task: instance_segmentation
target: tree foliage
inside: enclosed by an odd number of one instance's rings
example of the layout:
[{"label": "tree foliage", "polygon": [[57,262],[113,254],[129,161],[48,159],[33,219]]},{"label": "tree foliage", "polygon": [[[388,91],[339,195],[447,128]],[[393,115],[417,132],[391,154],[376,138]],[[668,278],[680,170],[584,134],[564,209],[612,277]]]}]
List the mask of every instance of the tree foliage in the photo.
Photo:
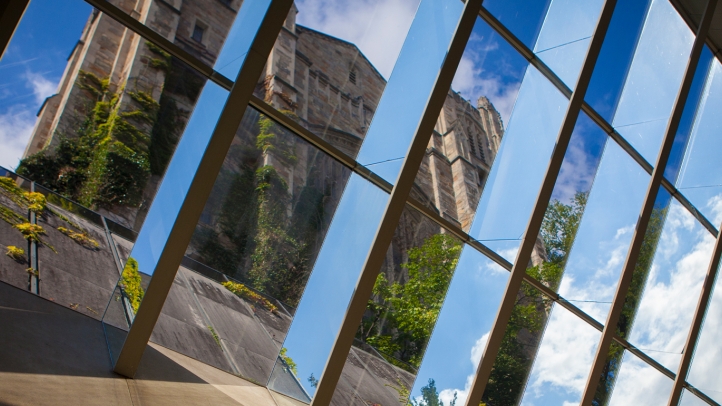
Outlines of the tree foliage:
[{"label": "tree foliage", "polygon": [[[485,404],[491,406],[517,404],[532,364],[533,348],[530,339],[538,337],[541,333],[551,301],[530,285],[524,282],[519,293],[482,399]],[[554,199],[550,204],[543,219],[540,235],[545,247],[547,260],[541,263],[527,268],[527,273],[552,289],[557,289],[587,201],[587,193],[577,192],[569,205]],[[520,334],[524,334],[525,338],[521,339]]]},{"label": "tree foliage", "polygon": [[373,290],[374,296],[367,306],[367,314],[358,332],[359,337],[382,352],[415,366],[419,366],[425,345],[429,338],[441,308],[442,303],[461,250],[461,243],[453,237],[446,234],[436,234],[426,239],[421,246],[408,251],[408,261],[400,265],[408,272],[408,281],[404,283],[396,282],[389,284],[384,274],[379,274]]}]

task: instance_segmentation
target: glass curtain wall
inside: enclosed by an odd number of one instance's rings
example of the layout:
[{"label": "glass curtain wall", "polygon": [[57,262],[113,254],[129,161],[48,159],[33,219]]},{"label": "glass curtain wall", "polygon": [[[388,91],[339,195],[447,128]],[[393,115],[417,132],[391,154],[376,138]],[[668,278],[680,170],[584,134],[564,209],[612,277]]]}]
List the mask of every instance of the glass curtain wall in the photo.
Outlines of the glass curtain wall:
[{"label": "glass curtain wall", "polygon": [[[458,22],[464,3],[425,1],[323,4],[298,0],[286,18],[214,184],[150,340],[194,358],[304,403],[311,402],[348,304]],[[92,8],[106,2],[74,0],[61,10],[52,1],[33,1],[1,61],[0,126],[19,128],[27,135],[0,164],[9,168],[0,174],[1,281],[105,322],[111,352],[115,358],[147,289],[160,251],[229,94],[268,1],[186,0],[182,2],[110,1],[109,15]],[[332,404],[448,405],[465,403],[522,239],[604,1],[545,0],[532,2],[487,0],[482,7],[497,22],[478,18],[430,138],[426,153],[334,393]],[[487,404],[556,404],[579,402],[627,251],[695,35],[669,0],[619,1],[586,97],[590,114],[580,114],[520,291],[511,293],[517,301],[482,399]],[[615,341],[605,365],[605,378],[596,389],[596,404],[665,404],[683,351],[696,351],[686,382],[718,402],[714,319],[720,290],[715,288],[698,343],[692,349],[683,348],[720,221],[714,134],[720,63],[705,49],[666,175],[669,182],[657,197],[653,219],[617,334],[646,356],[639,357]],[[128,16],[160,36],[153,43],[122,23]],[[685,389],[681,404],[698,404],[704,400]],[[63,25],[47,18],[62,13]],[[162,182],[170,193],[155,194]]]}]

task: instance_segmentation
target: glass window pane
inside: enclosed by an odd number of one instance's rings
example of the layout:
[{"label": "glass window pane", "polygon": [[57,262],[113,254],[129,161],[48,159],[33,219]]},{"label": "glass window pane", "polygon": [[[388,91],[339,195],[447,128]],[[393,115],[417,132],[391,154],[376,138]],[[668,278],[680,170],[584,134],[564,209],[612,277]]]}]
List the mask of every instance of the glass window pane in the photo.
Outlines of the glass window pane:
[{"label": "glass window pane", "polygon": [[649,180],[649,175],[614,142],[607,142],[592,188],[589,193],[582,218],[570,253],[567,260],[564,274],[558,292],[565,298],[599,321],[604,323],[613,298],[624,261],[639,214]]},{"label": "glass window pane", "polygon": [[37,222],[44,230],[43,244],[38,248],[38,271],[41,275],[39,294],[60,304],[97,319],[101,318],[119,276],[119,270],[102,221],[99,215],[36,184],[36,191],[43,194],[46,200],[46,205]]},{"label": "glass window pane", "polygon": [[668,179],[677,182],[685,154],[692,136],[693,127],[704,103],[703,102],[703,97],[706,85],[710,77],[713,61],[717,61],[707,46],[704,46],[700,56],[700,59],[693,80],[688,98],[686,102],[680,122],[664,175]]},{"label": "glass window pane", "polygon": [[[18,172],[53,191],[101,213],[130,229],[139,230],[146,216],[159,184],[205,82],[204,77],[151,43],[144,40],[108,16],[93,10],[82,1],[70,1],[58,11],[56,2],[39,1],[32,4],[0,66],[9,81],[0,85],[11,93],[24,89],[25,99],[0,98],[0,115],[7,109],[7,120],[0,119],[0,126],[20,136],[1,152],[18,156],[6,165],[16,166],[17,158],[23,157],[17,168]],[[58,21],[67,22],[65,26],[49,31]],[[30,72],[36,86],[23,79]],[[59,17],[48,21],[42,20],[50,15]],[[38,117],[30,119],[29,110]],[[31,51],[40,56],[27,55]],[[151,8],[160,7],[154,2]]]},{"label": "glass window pane", "polygon": [[389,182],[395,182],[430,95],[432,87],[436,81],[439,70],[444,61],[463,9],[463,3],[453,0],[446,0],[441,2],[421,1],[405,42],[391,76],[390,81],[378,106],[378,112],[356,159],[364,166],[370,166],[374,172]]},{"label": "glass window pane", "polygon": [[688,375],[687,380],[690,384],[717,402],[722,402],[722,394],[719,390],[722,385],[722,375],[720,365],[722,365],[722,352],[719,344],[722,339],[722,278],[719,278],[719,268],[718,273],[699,337],[697,343]]},{"label": "glass window pane", "polygon": [[673,380],[667,377],[626,350],[621,358],[621,366],[616,374],[614,387],[608,404],[613,405],[657,405],[666,404],[672,389],[673,384]]},{"label": "glass window pane", "polygon": [[[488,382],[481,400],[487,404],[511,405],[519,403],[524,391],[538,347],[540,343],[553,301],[524,281],[517,295],[517,300],[508,324]],[[486,343],[478,343],[482,353],[476,355],[477,361],[481,356]]]},{"label": "glass window pane", "polygon": [[468,232],[471,225],[481,193],[498,150],[528,63],[484,21],[478,17],[434,130],[411,193],[412,197],[434,209],[445,218]]},{"label": "glass window pane", "polygon": [[[345,312],[350,297],[354,289],[388,200],[388,195],[356,175],[352,174],[316,261],[302,298],[295,313],[294,322],[284,342],[285,356],[290,358],[296,366],[295,370],[289,367],[286,358],[277,363],[268,384],[271,389],[306,402],[310,401],[315,389],[307,379],[313,374],[315,378],[321,376]],[[293,391],[289,391],[285,382],[290,379],[300,381],[305,392],[296,387]]]},{"label": "glass window pane", "polygon": [[[298,116],[300,124],[350,156],[356,157],[372,121],[418,7],[420,0],[409,0],[397,2],[312,1],[297,1],[288,16],[258,83],[255,94],[283,113]],[[429,54],[424,61],[438,67]]]},{"label": "glass window pane", "polygon": [[704,401],[691,392],[683,388],[679,406],[706,406],[709,404]]},{"label": "glass window pane", "polygon": [[534,48],[535,54],[558,75],[567,86],[574,88],[592,36],[596,27],[596,23],[603,4],[602,0],[589,0],[585,1],[571,0],[552,0],[540,33]]},{"label": "glass window pane", "polygon": [[26,224],[30,221],[28,203],[23,197],[29,190],[30,182],[10,172],[0,168],[0,252],[0,280],[6,283],[21,289],[29,290],[30,276],[27,271],[31,266],[30,257],[30,242],[24,238],[24,234],[15,226]]},{"label": "glass window pane", "polygon": [[[672,371],[677,370],[705,276],[711,257],[715,241],[714,237],[683,207],[675,199],[669,203],[660,202],[653,212],[626,301],[618,328],[621,336]],[[669,202],[671,197],[663,190],[659,197]]]},{"label": "glass window pane", "polygon": [[[444,300],[450,280],[455,272],[463,243],[438,225],[408,206],[402,216],[387,254],[387,258],[378,277],[364,317],[357,331],[355,343],[344,366],[340,382],[333,395],[332,404],[353,404],[355,398],[371,404],[393,405],[405,398],[411,389]],[[312,377],[302,377],[310,381]]]},{"label": "glass window pane", "polygon": [[[360,185],[366,183],[353,174],[329,232],[326,242],[319,255],[304,295],[299,305],[295,320],[284,343],[288,354],[297,366],[295,376],[306,377],[321,375],[352,292],[376,231],[388,197],[381,192],[372,204],[356,202],[359,198],[374,199],[373,195],[364,195]],[[394,71],[382,102],[387,107],[378,107],[385,115],[376,117],[369,132],[372,141],[365,142],[358,161],[371,163],[386,160],[384,156],[403,157],[414,134],[440,66],[448,50],[451,36],[457,25],[464,4],[451,1],[442,3],[424,0],[420,5]],[[268,387],[281,391],[276,382],[291,371],[284,360],[278,361]],[[401,162],[388,166],[374,168],[375,172],[389,180],[395,180]],[[307,381],[301,383],[309,396],[314,393],[315,387]],[[421,102],[409,93],[409,89],[420,92]],[[347,270],[346,274],[338,274],[338,267]],[[319,319],[325,320],[323,328],[318,328]]]},{"label": "glass window pane", "polygon": [[585,99],[602,117],[611,122],[623,87],[625,78],[635,50],[651,0],[640,1],[636,0],[618,0],[615,9],[586,94]]},{"label": "glass window pane", "polygon": [[594,358],[601,333],[596,329],[564,308],[555,304],[552,308],[542,339],[537,351],[533,367],[521,403],[537,405],[557,405],[578,403],[581,399]]},{"label": "glass window pane", "polygon": [[565,113],[568,100],[545,78],[536,69],[528,68],[521,85],[515,106],[498,152],[498,156],[491,169],[485,188],[478,206],[476,220],[471,228],[470,235],[498,252],[512,262],[521,238],[524,232],[535,201]]},{"label": "glass window pane", "polygon": [[441,399],[447,406],[456,394],[458,405],[465,402],[470,382],[476,371],[509,276],[509,272],[471,247],[465,246],[462,252],[435,327],[419,370],[410,397],[416,399],[423,394],[421,389],[433,381]]},{"label": "glass window pane", "polygon": [[240,55],[234,52],[228,52],[220,61],[218,58],[226,42],[237,51],[245,46],[240,39],[243,34],[239,32],[245,28],[247,33],[256,31],[261,19],[252,20],[248,17],[253,14],[250,8],[267,7],[268,0],[247,2],[240,0],[182,0],[141,2],[113,0],[105,0],[173,43],[211,67],[215,65],[216,70],[234,80],[240,65],[230,66],[230,61],[238,61],[240,56],[245,55],[243,50]]},{"label": "glass window pane", "polygon": [[604,132],[583,113],[581,113],[571,137],[568,149],[563,160],[560,173],[556,181],[550,202],[546,210],[536,245],[532,254],[532,264],[526,272],[553,290],[557,290],[571,251],[588,198],[608,137]]},{"label": "glass window pane", "polygon": [[688,145],[677,182],[677,186],[696,208],[716,225],[720,224],[720,214],[718,206],[722,192],[722,174],[717,165],[718,160],[714,152],[720,144],[719,136],[720,126],[718,112],[722,105],[722,65],[715,59],[711,67],[697,113]]},{"label": "glass window pane", "polygon": [[533,48],[550,4],[552,0],[535,0],[531,1],[527,0],[485,0],[482,6],[486,9],[529,48]]},{"label": "glass window pane", "polygon": [[686,67],[694,36],[686,24],[668,0],[653,0],[648,13],[626,80],[612,124],[648,162],[654,163]]}]

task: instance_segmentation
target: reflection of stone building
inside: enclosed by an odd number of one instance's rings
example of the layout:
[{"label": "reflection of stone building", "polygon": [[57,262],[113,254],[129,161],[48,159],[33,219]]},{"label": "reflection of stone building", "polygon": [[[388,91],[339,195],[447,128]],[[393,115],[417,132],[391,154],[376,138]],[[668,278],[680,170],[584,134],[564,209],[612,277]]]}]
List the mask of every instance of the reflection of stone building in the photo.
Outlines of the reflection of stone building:
[{"label": "reflection of stone building", "polygon": [[[295,113],[306,127],[349,155],[356,156],[385,85],[385,80],[355,45],[295,24],[297,10],[294,6],[281,32],[257,89],[257,94],[278,108]],[[82,71],[101,79],[109,78],[109,91],[119,93],[118,111],[123,112],[138,109],[129,93],[142,92],[161,102],[161,93],[174,100],[181,112],[176,121],[185,121],[197,97],[193,89],[179,89],[177,84],[169,86],[168,76],[185,68],[174,60],[170,67],[164,65],[162,54],[112,19],[96,11],[91,16],[76,47],[71,54],[57,94],[48,98],[39,113],[36,127],[26,149],[25,157],[56,144],[60,136],[73,137],[88,116],[95,100],[81,83]],[[437,208],[444,217],[468,229],[486,175],[500,143],[503,129],[499,115],[486,97],[479,99],[478,109],[450,90],[417,180],[416,196]],[[162,35],[209,64],[215,61],[241,2],[237,0],[113,0],[112,2]],[[142,222],[136,220],[138,209],[111,210],[123,222],[137,229]],[[291,188],[304,184],[303,171],[298,169],[280,170]],[[151,199],[161,174],[154,172],[144,194],[146,200]],[[147,123],[136,123],[139,129],[150,136],[152,130]]]}]

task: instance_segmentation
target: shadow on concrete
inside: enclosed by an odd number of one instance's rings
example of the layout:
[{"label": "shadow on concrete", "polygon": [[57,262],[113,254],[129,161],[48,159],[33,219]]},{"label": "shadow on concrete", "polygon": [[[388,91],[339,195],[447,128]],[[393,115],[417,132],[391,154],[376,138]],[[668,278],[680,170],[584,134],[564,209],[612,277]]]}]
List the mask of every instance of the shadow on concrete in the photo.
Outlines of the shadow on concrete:
[{"label": "shadow on concrete", "polygon": [[[0,372],[46,375],[61,375],[124,379],[113,371],[109,353],[101,322],[2,282],[0,282],[0,325],[2,329],[0,336]],[[205,381],[149,345],[145,351],[136,379],[190,383],[206,383]],[[118,338],[110,341],[122,345],[123,331],[106,325],[110,336]]]}]

